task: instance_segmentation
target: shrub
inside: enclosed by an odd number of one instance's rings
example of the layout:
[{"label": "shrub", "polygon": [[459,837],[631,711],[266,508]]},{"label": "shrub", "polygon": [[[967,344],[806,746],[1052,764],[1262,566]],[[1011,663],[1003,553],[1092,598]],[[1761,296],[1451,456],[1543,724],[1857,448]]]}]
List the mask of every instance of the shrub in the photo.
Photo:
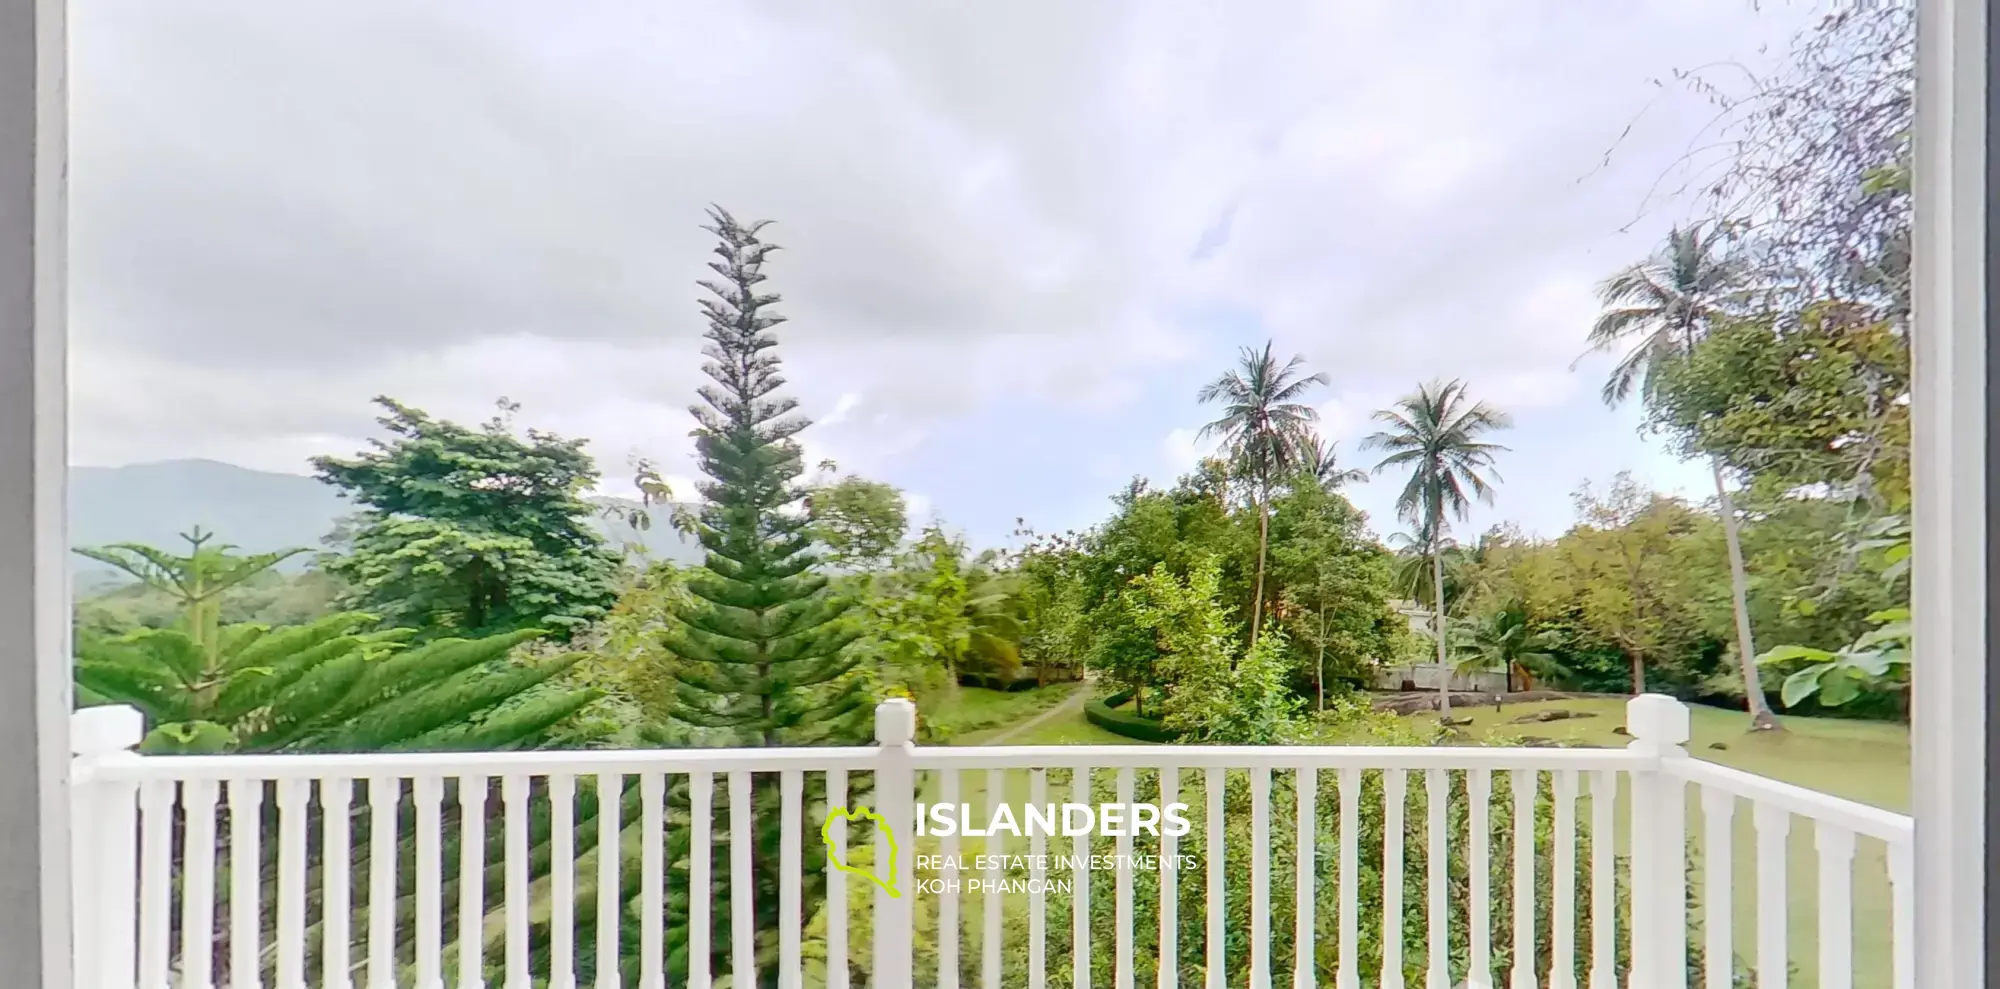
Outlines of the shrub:
[{"label": "shrub", "polygon": [[1145,742],[1163,743],[1176,741],[1179,736],[1156,719],[1148,718],[1129,711],[1117,710],[1117,706],[1127,703],[1132,698],[1129,690],[1106,698],[1092,700],[1085,705],[1084,714],[1088,721],[1115,734]]}]

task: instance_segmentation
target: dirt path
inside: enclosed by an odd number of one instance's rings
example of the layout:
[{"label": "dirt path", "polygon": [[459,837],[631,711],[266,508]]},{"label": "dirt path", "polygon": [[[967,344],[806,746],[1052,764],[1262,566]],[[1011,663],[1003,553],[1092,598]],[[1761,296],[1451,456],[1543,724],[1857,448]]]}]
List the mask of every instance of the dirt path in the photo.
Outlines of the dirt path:
[{"label": "dirt path", "polygon": [[1088,681],[1081,681],[1068,697],[1031,718],[977,744],[987,746],[1009,744],[1012,739],[1055,719],[1066,716],[1080,710],[1087,701],[1094,685]]}]

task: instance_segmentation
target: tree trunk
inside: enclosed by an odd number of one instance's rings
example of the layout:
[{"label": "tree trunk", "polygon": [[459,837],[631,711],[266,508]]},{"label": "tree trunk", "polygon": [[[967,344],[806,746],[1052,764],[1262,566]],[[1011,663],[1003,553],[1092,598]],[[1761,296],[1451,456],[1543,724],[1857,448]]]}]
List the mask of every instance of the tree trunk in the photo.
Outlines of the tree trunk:
[{"label": "tree trunk", "polygon": [[1746,705],[1753,731],[1779,730],[1780,726],[1772,714],[1762,690],[1756,663],[1753,635],[1747,608],[1747,574],[1733,502],[1726,489],[1719,459],[1710,457],[1723,527],[1730,571],[1732,600],[1739,664],[1746,692]]},{"label": "tree trunk", "polygon": [[1630,657],[1632,689],[1635,697],[1645,693],[1645,669],[1643,656],[1635,650]]},{"label": "tree trunk", "polygon": [[1320,633],[1318,645],[1318,652],[1315,677],[1318,709],[1322,714],[1325,710],[1324,699],[1324,665],[1325,613],[1322,600],[1322,607],[1320,611]]},{"label": "tree trunk", "polygon": [[1268,512],[1267,497],[1265,493],[1260,492],[1258,503],[1259,517],[1259,539],[1257,565],[1251,617],[1250,642],[1254,647],[1260,631],[1262,607],[1261,603],[1264,586],[1268,532]]},{"label": "tree trunk", "polygon": [[1441,718],[1448,718],[1450,714],[1451,669],[1449,665],[1447,652],[1444,592],[1441,551],[1441,526],[1434,521],[1432,550],[1434,587],[1433,618],[1441,680],[1439,707]]}]

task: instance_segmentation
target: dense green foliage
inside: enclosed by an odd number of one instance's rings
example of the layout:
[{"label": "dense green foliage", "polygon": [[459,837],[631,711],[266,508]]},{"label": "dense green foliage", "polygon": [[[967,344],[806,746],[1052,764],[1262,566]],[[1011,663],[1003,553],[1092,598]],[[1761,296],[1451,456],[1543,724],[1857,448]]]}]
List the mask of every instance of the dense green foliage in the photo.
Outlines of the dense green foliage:
[{"label": "dense green foliage", "polygon": [[185,557],[144,546],[89,547],[78,552],[129,571],[152,589],[179,597],[183,613],[167,627],[141,627],[118,635],[88,634],[78,639],[75,672],[79,704],[125,703],[146,715],[148,732],[141,750],[152,752],[392,751],[504,749],[534,744],[597,697],[591,690],[544,689],[583,657],[580,653],[518,661],[508,658],[515,647],[544,633],[532,629],[476,639],[441,638],[410,648],[415,629],[374,629],[376,616],[348,611],[277,629],[259,624],[221,622],[221,596],[291,554],[239,557],[197,535]]},{"label": "dense green foliage", "polygon": [[395,624],[437,634],[477,635],[538,626],[569,635],[603,615],[614,599],[612,580],[618,560],[585,521],[593,511],[580,495],[598,476],[581,440],[568,440],[531,428],[519,439],[500,416],[474,429],[439,419],[385,397],[376,400],[388,413],[377,420],[393,438],[373,441],[374,450],[351,459],[323,456],[312,461],[320,477],[366,508],[342,538],[346,551],[328,562],[327,568],[353,585],[345,606],[376,612]]}]

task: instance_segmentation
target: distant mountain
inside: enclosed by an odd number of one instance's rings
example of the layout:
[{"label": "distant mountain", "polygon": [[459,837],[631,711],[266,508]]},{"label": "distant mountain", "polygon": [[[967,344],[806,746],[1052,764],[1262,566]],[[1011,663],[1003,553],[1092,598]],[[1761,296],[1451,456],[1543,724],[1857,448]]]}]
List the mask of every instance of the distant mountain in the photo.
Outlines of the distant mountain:
[{"label": "distant mountain", "polygon": [[[253,470],[211,460],[189,459],[115,467],[72,467],[69,472],[69,525],[71,546],[97,546],[121,542],[143,543],[174,551],[186,546],[180,535],[197,526],[216,534],[216,540],[250,553],[302,547],[317,551],[338,518],[355,512],[356,506],[340,497],[333,488],[307,476]],[[641,534],[620,521],[600,518],[597,526],[615,546],[633,542],[644,544],[653,558],[698,563],[700,547],[673,530],[666,519],[670,508],[657,507],[651,511],[653,525]],[[116,572],[94,561],[73,557],[78,589],[96,588],[115,581]],[[605,498],[592,500],[602,505],[636,506],[636,502]],[[292,570],[304,565],[293,560]]]}]

